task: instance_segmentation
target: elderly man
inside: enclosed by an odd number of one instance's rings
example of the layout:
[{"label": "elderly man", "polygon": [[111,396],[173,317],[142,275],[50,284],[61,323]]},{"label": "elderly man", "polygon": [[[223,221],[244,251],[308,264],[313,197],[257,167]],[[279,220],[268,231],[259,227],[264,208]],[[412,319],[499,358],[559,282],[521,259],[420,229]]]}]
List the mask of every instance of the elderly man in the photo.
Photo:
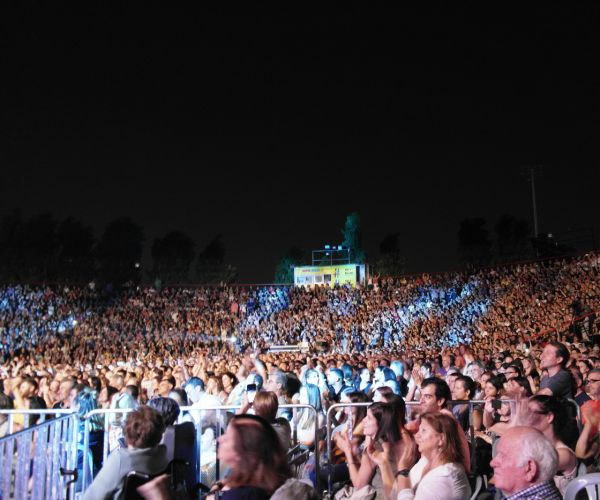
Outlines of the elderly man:
[{"label": "elderly man", "polygon": [[498,443],[496,455],[490,464],[494,470],[495,485],[506,495],[505,499],[516,500],[526,499],[531,500],[560,500],[562,497],[553,480],[558,468],[558,457],[554,446],[546,439],[542,433],[532,427],[514,427],[507,430]]}]

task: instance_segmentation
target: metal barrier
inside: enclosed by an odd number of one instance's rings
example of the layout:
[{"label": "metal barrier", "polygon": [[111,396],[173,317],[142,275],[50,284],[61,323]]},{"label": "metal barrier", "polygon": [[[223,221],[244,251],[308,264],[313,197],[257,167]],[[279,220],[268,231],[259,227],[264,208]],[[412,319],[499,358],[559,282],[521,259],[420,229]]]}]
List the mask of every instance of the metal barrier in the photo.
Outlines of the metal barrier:
[{"label": "metal barrier", "polygon": [[74,414],[74,411],[69,409],[14,409],[10,410],[0,410],[0,415],[7,415],[8,423],[8,431],[7,436],[14,433],[15,415],[23,415],[23,427],[24,429],[29,427],[30,420],[30,416],[35,415],[39,416],[40,422],[36,423],[44,423],[48,417],[57,417],[63,415]]},{"label": "metal barrier", "polygon": [[[82,492],[91,484],[92,480],[90,473],[90,454],[84,451],[89,449],[90,437],[90,416],[104,415],[104,428],[103,461],[105,461],[109,453],[113,450],[109,442],[109,434],[112,428],[119,428],[110,421],[110,415],[123,415],[134,410],[131,409],[100,409],[89,412],[84,418],[83,436],[78,441],[82,443],[83,455],[83,466],[81,488]],[[201,474],[201,462],[202,450],[200,446],[203,428],[202,423],[203,415],[198,415],[202,412],[217,412],[216,418],[215,439],[221,434],[226,423],[226,418],[223,412],[234,412],[241,406],[205,406],[201,407],[184,406],[180,408],[181,413],[189,413],[194,420],[196,431],[197,460],[195,474],[198,483],[200,482]],[[295,405],[279,405],[280,409],[290,409],[294,412],[299,409],[308,409],[316,414],[315,408],[309,405],[293,404]],[[221,478],[220,461],[215,459],[215,475],[217,480]],[[318,418],[315,418],[315,443],[318,443]],[[315,467],[317,475],[319,470],[319,458],[317,452]]]},{"label": "metal barrier", "polygon": [[56,418],[7,436],[0,438],[0,490],[2,498],[11,498],[51,499],[74,498],[74,482],[76,478],[76,449],[75,440],[78,418],[74,413]]}]

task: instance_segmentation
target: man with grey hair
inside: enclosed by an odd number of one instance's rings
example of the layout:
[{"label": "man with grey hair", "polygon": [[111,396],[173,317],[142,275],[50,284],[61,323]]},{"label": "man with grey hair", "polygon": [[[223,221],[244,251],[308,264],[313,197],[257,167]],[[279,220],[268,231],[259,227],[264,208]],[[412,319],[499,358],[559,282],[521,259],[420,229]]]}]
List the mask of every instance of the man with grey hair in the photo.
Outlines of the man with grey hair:
[{"label": "man with grey hair", "polygon": [[[288,403],[287,398],[287,377],[286,373],[278,369],[276,369],[270,372],[266,383],[264,389],[275,393],[278,399],[279,405],[286,404]],[[288,408],[279,408],[277,415],[277,417],[284,417],[290,422],[292,418],[292,411]]]},{"label": "man with grey hair", "polygon": [[495,485],[506,495],[505,499],[516,500],[560,500],[562,497],[553,480],[558,468],[558,455],[553,445],[546,439],[542,433],[531,427],[518,426],[510,428],[502,437],[498,443],[496,455],[490,463],[494,470]]}]

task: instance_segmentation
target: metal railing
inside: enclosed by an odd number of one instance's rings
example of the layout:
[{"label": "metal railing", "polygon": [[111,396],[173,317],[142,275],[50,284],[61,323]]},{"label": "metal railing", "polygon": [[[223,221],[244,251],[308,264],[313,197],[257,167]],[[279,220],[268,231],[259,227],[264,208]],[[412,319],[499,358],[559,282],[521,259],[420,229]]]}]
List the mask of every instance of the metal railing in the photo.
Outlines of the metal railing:
[{"label": "metal railing", "polygon": [[0,438],[0,497],[20,499],[29,498],[33,500],[74,498],[75,484],[77,471],[76,454],[76,438],[79,418],[74,414],[62,416],[25,429],[16,433]]},{"label": "metal railing", "polygon": [[10,410],[0,410],[0,414],[7,415],[8,429],[7,436],[15,432],[15,416],[23,416],[23,422],[17,422],[24,429],[30,427],[30,421],[32,416],[38,416],[40,421],[35,423],[44,423],[47,419],[65,415],[73,414],[75,411],[68,409],[12,409]]},{"label": "metal railing", "polygon": [[[92,478],[90,474],[91,469],[90,462],[90,454],[85,451],[89,449],[91,425],[91,417],[98,415],[104,415],[104,422],[103,463],[114,448],[110,446],[109,432],[120,427],[111,422],[110,416],[123,415],[133,411],[132,409],[100,409],[92,411],[85,415],[83,434],[83,464],[81,488],[83,492],[91,483]],[[221,435],[228,418],[222,413],[235,412],[240,406],[231,406],[206,406],[200,407],[184,406],[180,407],[181,414],[190,414],[194,421],[196,432],[196,454],[197,458],[195,474],[197,482],[200,482],[202,472],[201,468],[202,456],[201,439],[204,426],[203,421],[206,414],[201,412],[215,412],[214,426],[215,438]],[[279,409],[291,409],[295,417],[296,410],[307,409],[315,414],[315,422],[314,435],[315,443],[318,443],[318,420],[315,408],[309,405],[295,404],[279,405]],[[215,456],[215,479],[221,479],[221,463]],[[318,453],[315,459],[315,469],[317,474],[319,469]]]},{"label": "metal railing", "polygon": [[[112,429],[120,429],[122,425],[116,425],[112,416],[128,414],[133,409],[99,409],[90,412],[82,419],[72,410],[0,410],[0,414],[6,414],[10,420],[15,414],[40,415],[41,423],[0,439],[0,489],[3,498],[26,498],[28,490],[32,498],[62,498],[67,489],[74,494],[75,484],[68,484],[61,472],[77,470],[77,452],[82,450],[81,491],[85,491],[92,481],[89,447],[90,443],[91,418],[97,415],[103,415],[104,432],[103,443],[103,462],[114,448],[110,446],[109,434]],[[188,406],[180,408],[182,414],[192,415],[196,430],[196,465],[195,476],[200,483],[202,450],[200,446],[206,412],[215,412],[216,416],[208,427],[214,426],[215,439],[221,434],[227,422],[226,412],[235,412],[241,406],[215,406],[195,407]],[[280,409],[291,409],[294,414],[292,421],[292,436],[294,442],[296,435],[296,410],[307,409],[314,413],[315,473],[317,488],[319,483],[320,454],[318,450],[319,434],[318,417],[315,408],[309,405],[296,404],[292,405],[279,405]],[[360,403],[338,403],[329,407],[326,416],[326,445],[328,464],[332,464],[332,426],[334,413],[347,407],[369,407],[373,402]],[[475,406],[485,406],[486,400],[466,400],[462,401],[449,401],[447,405],[468,405],[471,466],[475,468],[473,413]],[[327,468],[327,491],[332,492],[332,467]],[[215,479],[221,479],[220,462],[215,455]],[[421,403],[414,401],[406,403],[407,415]],[[502,403],[510,404],[512,414],[516,400],[501,399]],[[581,417],[578,405],[570,399],[577,411],[578,423]],[[26,463],[31,463],[31,472],[27,470]],[[16,453],[16,464],[13,459]],[[50,416],[56,417],[48,420]]]}]

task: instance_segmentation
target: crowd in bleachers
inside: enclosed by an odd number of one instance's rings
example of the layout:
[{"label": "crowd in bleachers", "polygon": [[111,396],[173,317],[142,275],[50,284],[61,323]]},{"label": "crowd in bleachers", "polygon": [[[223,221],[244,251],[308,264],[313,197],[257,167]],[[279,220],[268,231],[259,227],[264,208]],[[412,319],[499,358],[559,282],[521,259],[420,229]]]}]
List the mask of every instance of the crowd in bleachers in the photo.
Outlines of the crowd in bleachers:
[{"label": "crowd in bleachers", "polygon": [[[280,476],[246,479],[239,463],[241,450],[227,439],[241,440],[239,428],[254,429],[261,440],[274,429],[284,452],[297,442],[308,458],[298,473],[319,490],[327,489],[327,477],[330,473],[342,496],[368,490],[379,498],[436,498],[431,492],[441,487],[445,498],[469,498],[474,476],[490,479],[489,491],[517,492],[493,454],[519,432],[534,441],[542,436],[557,456],[540,480],[526,487],[547,486],[543,498],[561,495],[584,463],[591,471],[598,465],[600,409],[595,402],[600,399],[600,340],[595,312],[600,310],[600,256],[591,254],[572,259],[530,263],[463,273],[372,280],[367,286],[354,288],[226,287],[149,289],[133,288],[117,293],[94,286],[64,288],[16,286],[0,287],[0,408],[85,408],[135,409],[157,404],[162,397],[180,406],[235,405],[258,416],[239,421],[229,434],[218,437],[208,412],[191,412],[169,423],[183,425],[185,418],[201,428],[205,455],[200,466],[210,468],[216,452],[231,469],[223,489],[258,488],[267,499],[292,473],[278,462],[268,467],[282,467]],[[322,453],[322,435],[315,440],[313,428],[325,429],[324,413],[333,402],[373,402],[373,406],[334,413],[334,460],[327,459],[318,476],[313,466],[316,454]],[[112,494],[123,487],[119,474],[103,473],[86,495]],[[291,402],[310,404],[318,411],[293,413],[277,406]],[[95,475],[101,469],[100,433],[91,442]],[[269,346],[301,343],[302,351],[269,353]],[[14,418],[13,431],[27,424],[23,419]],[[9,431],[0,414],[0,436]],[[572,399],[581,411],[565,402]],[[114,425],[126,429],[125,420]],[[459,402],[446,410],[450,400]],[[469,400],[485,401],[471,406]]]}]

